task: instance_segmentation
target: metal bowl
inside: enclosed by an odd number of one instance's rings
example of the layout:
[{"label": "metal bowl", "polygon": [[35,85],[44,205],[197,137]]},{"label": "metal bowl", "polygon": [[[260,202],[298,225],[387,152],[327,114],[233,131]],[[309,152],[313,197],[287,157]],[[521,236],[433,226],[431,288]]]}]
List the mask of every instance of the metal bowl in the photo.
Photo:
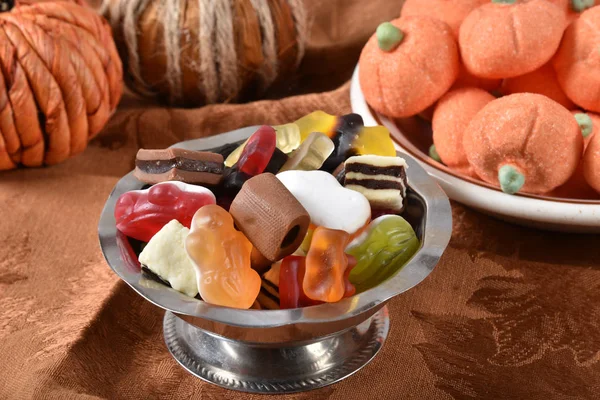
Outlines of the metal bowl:
[{"label": "metal bowl", "polygon": [[[164,321],[164,333],[167,346],[175,359],[192,374],[223,387],[249,392],[284,393],[303,391],[325,386],[347,377],[368,363],[380,349],[388,333],[389,322],[386,304],[391,298],[408,290],[424,280],[434,268],[449,242],[452,227],[450,202],[441,189],[422,167],[408,155],[397,153],[407,161],[409,186],[406,209],[403,215],[412,225],[421,242],[421,247],[409,262],[393,277],[375,288],[338,302],[297,309],[283,310],[243,310],[217,306],[189,297],[151,279],[141,270],[136,251],[130,240],[115,229],[114,208],[119,196],[128,191],[142,188],[144,184],[136,179],[131,172],[121,179],[110,194],[102,213],[98,227],[100,243],[106,261],[116,274],[146,300],[166,310]],[[172,146],[194,150],[210,150],[228,143],[243,141],[255,131],[257,127],[248,127],[211,137],[182,142]]]}]

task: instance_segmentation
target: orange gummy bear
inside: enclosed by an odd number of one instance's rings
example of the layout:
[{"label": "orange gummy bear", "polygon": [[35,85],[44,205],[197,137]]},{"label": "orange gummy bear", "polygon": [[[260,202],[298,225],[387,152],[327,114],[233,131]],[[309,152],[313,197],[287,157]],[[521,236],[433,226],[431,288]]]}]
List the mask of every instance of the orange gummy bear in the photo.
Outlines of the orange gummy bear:
[{"label": "orange gummy bear", "polygon": [[345,253],[345,247],[347,246],[350,236],[347,232],[340,230],[335,230],[322,227],[317,227],[314,232],[308,253],[306,257],[306,267],[303,282],[303,288],[304,292],[310,299],[328,302],[336,302],[342,299],[346,291],[346,285],[345,274],[347,269],[352,267],[348,261],[348,257]]},{"label": "orange gummy bear", "polygon": [[199,293],[203,300],[209,303],[229,307],[245,309],[250,308],[255,301],[260,290],[261,280],[257,272],[251,268],[250,259],[252,245],[242,232],[237,231],[234,227],[233,219],[227,211],[216,205],[201,207],[195,214],[192,220],[190,232],[186,239],[186,250],[197,271]]}]

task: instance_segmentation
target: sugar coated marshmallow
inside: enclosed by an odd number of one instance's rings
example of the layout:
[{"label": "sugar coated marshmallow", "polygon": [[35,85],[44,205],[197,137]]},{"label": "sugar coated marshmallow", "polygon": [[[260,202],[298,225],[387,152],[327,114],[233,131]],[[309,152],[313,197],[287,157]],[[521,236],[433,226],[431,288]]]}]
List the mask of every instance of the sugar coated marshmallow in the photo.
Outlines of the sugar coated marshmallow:
[{"label": "sugar coated marshmallow", "polygon": [[600,74],[600,54],[598,50],[600,45],[600,7],[594,7],[583,12],[579,18],[569,25],[565,32],[560,47],[553,60],[554,68],[560,85],[570,100],[579,106],[589,111],[600,112]]},{"label": "sugar coated marshmallow", "polygon": [[307,211],[313,225],[347,232],[353,234],[363,227],[370,219],[371,210],[369,202],[364,195],[356,191],[344,188],[333,175],[324,171],[286,171],[276,175],[277,177]]},{"label": "sugar coated marshmallow", "polygon": [[560,86],[553,67],[550,62],[534,71],[520,76],[503,80],[500,90],[502,94],[507,95],[517,93],[534,93],[541,94],[557,102],[567,109],[575,108],[573,102],[569,99]]},{"label": "sugar coated marshmallow", "polygon": [[[449,27],[445,23],[429,17],[415,16],[394,20],[387,24],[385,29],[379,29],[369,40],[361,52],[359,63],[359,81],[366,100],[372,108],[383,115],[400,118],[418,114],[430,106],[452,86],[459,72],[459,56],[456,42]],[[390,36],[394,29],[402,34],[393,35],[399,41],[393,46],[381,44],[390,42]]]},{"label": "sugar coated marshmallow", "polygon": [[401,11],[401,17],[418,16],[432,17],[446,23],[450,28],[454,36],[458,38],[459,29],[465,17],[473,10],[481,5],[491,0],[406,0],[403,5]]},{"label": "sugar coated marshmallow", "polygon": [[588,199],[597,199],[600,197],[598,192],[591,187],[587,182],[584,175],[584,155],[591,141],[600,129],[600,116],[592,113],[584,113],[580,111],[571,111],[579,125],[584,141],[584,152],[576,170],[566,183],[547,194],[550,196],[567,198]]},{"label": "sugar coated marshmallow", "polygon": [[467,176],[478,177],[469,163],[463,145],[463,134],[471,120],[484,106],[495,99],[492,95],[481,89],[471,87],[452,90],[443,96],[439,101],[433,115],[432,123],[434,148],[443,163],[458,172]]},{"label": "sugar coated marshmallow", "polygon": [[487,78],[507,78],[522,75],[535,70],[549,61],[559,47],[565,24],[565,14],[560,8],[546,0],[494,0],[475,9],[465,18],[460,28],[459,43],[462,60],[469,72],[476,76]]},{"label": "sugar coated marshmallow", "polygon": [[465,132],[463,143],[469,162],[479,177],[487,182],[499,185],[504,192],[513,194],[521,190],[531,193],[546,193],[565,183],[574,172],[580,160],[583,147],[583,138],[578,124],[570,112],[559,104],[542,95],[526,93],[522,93],[499,98],[487,104],[470,122]]},{"label": "sugar coated marshmallow", "polygon": [[185,240],[190,230],[185,227],[176,220],[173,220],[168,223],[155,235],[150,240],[139,255],[139,260],[142,265],[151,271],[164,281],[168,282],[172,288],[194,298],[198,294],[197,279],[195,269],[185,250]]}]

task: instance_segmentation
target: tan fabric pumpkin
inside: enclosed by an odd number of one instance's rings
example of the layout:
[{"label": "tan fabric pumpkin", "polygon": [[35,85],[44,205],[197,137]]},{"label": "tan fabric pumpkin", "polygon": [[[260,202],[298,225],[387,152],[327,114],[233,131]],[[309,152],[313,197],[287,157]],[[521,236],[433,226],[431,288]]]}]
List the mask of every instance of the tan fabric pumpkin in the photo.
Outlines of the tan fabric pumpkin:
[{"label": "tan fabric pumpkin", "polygon": [[101,130],[116,107],[122,93],[122,67],[108,24],[90,8],[81,6],[75,3],[57,1],[28,5],[18,4],[11,10],[0,14],[0,71],[3,77],[0,82],[0,170],[15,168],[20,165],[30,167],[55,164],[83,151],[89,139]]},{"label": "tan fabric pumpkin", "polygon": [[124,63],[126,84],[136,92],[169,104],[188,107],[197,107],[207,104],[249,100],[260,96],[269,87],[275,83],[284,83],[295,70],[304,53],[306,22],[303,0],[241,0],[237,1],[209,0],[104,0],[102,10],[113,28],[116,43]]}]

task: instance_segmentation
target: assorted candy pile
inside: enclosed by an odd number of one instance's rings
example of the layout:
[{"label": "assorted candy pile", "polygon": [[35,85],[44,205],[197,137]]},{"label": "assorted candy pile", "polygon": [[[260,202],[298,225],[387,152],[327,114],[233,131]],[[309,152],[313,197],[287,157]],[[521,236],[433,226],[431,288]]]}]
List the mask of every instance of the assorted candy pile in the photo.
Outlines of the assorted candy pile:
[{"label": "assorted candy pile", "polygon": [[416,252],[420,244],[410,224],[401,216],[408,188],[405,161],[397,156],[387,129],[381,126],[365,127],[359,114],[351,114],[339,117],[316,111],[292,123],[278,126],[262,126],[241,145],[229,144],[210,152],[192,151],[174,148],[159,150],[139,149],[134,175],[141,181],[153,185],[146,189],[127,192],[120,196],[115,207],[116,227],[126,236],[145,243],[138,260],[146,273],[188,296],[198,296],[208,303],[237,308],[296,308],[337,301],[372,288],[394,275]]},{"label": "assorted candy pile", "polygon": [[377,112],[392,118],[418,117],[432,121],[433,143],[429,152],[430,157],[463,175],[498,186],[506,193],[522,192],[549,196],[588,199],[600,199],[600,134],[595,133],[600,127],[600,73],[600,5],[595,0],[405,0],[400,19],[381,24],[364,48],[359,61],[359,79],[366,101]]}]

